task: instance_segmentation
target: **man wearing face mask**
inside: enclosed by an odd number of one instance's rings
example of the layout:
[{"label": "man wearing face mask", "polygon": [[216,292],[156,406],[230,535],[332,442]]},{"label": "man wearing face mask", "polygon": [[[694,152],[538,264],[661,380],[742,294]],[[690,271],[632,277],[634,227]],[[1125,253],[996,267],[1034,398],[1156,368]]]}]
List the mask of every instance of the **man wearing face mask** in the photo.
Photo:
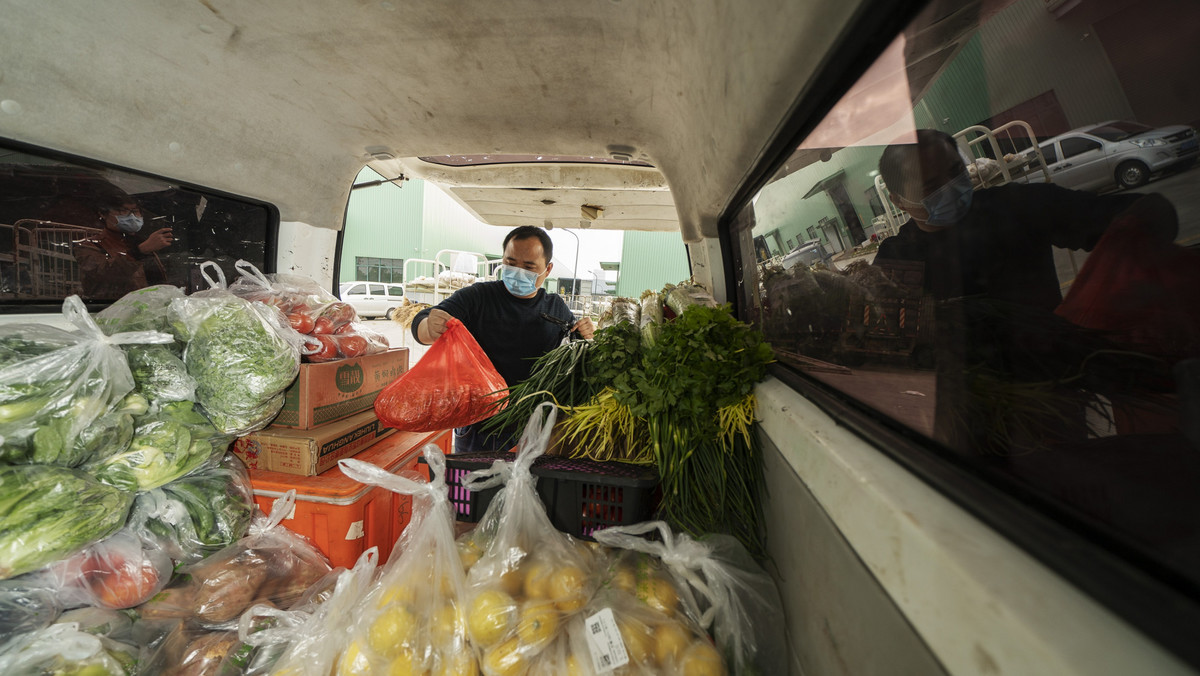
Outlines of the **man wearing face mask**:
[{"label": "man wearing face mask", "polygon": [[1152,203],[1166,201],[1161,196],[1120,193],[1101,196],[1042,183],[1013,183],[975,191],[953,138],[939,130],[917,130],[917,143],[890,145],[881,156],[879,171],[889,190],[892,202],[911,218],[895,235],[881,242],[874,263],[885,264],[889,259],[925,262],[925,288],[938,300],[968,296],[985,296],[1053,310],[1062,300],[1052,247],[1090,251],[1111,222],[1126,212],[1135,212]]},{"label": "man wearing face mask", "polygon": [[[521,226],[508,233],[503,242],[503,257],[496,281],[478,282],[458,291],[434,307],[418,313],[411,324],[414,337],[423,344],[432,344],[446,330],[446,321],[451,317],[458,318],[471,333],[509,386],[526,380],[536,359],[559,345],[564,337],[564,324],[587,340],[593,338],[594,328],[589,318],[576,319],[560,296],[548,293],[542,288],[552,269],[553,242],[545,231],[533,226]],[[511,430],[506,434],[482,436],[479,432],[480,423],[455,430],[455,452],[505,449],[513,444],[520,430]]]},{"label": "man wearing face mask", "polygon": [[90,300],[116,300],[131,291],[148,286],[144,263],[148,260],[162,269],[156,253],[173,243],[173,235],[170,228],[159,229],[141,241],[136,237],[145,224],[139,205],[130,198],[118,198],[101,205],[99,209],[99,219],[102,229],[99,234],[81,240],[74,246],[74,255],[79,265],[83,298]]}]

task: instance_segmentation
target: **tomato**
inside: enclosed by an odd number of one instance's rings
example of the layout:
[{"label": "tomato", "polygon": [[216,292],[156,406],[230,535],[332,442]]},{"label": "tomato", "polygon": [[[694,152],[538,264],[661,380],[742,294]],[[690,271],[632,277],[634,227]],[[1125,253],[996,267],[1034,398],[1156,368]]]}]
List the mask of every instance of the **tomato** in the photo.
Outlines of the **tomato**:
[{"label": "tomato", "polygon": [[311,316],[301,313],[293,313],[286,316],[290,326],[299,333],[308,334],[314,330],[315,322]]},{"label": "tomato", "polygon": [[159,573],[151,561],[140,557],[128,559],[112,553],[102,556],[93,556],[86,567],[85,579],[98,604],[109,609],[124,609],[142,604],[158,591],[160,579]]},{"label": "tomato", "polygon": [[310,362],[321,362],[333,360],[339,358],[339,352],[337,343],[333,337],[328,335],[317,335],[316,337],[320,344],[320,348],[316,353],[305,355]]},{"label": "tomato", "polygon": [[368,343],[367,339],[359,335],[353,334],[345,334],[337,337],[337,342],[343,356],[348,357],[355,357],[360,356],[365,353],[368,347]]},{"label": "tomato", "polygon": [[333,321],[328,316],[321,316],[316,319],[311,333],[318,335],[327,335],[332,333],[335,328]]},{"label": "tomato", "polygon": [[340,326],[334,330],[334,334],[340,335],[343,334],[356,333],[356,326],[352,323],[347,323]]},{"label": "tomato", "polygon": [[320,313],[322,317],[327,317],[332,321],[335,326],[340,326],[357,320],[357,315],[353,307],[347,303],[338,301],[331,303],[323,309]]}]

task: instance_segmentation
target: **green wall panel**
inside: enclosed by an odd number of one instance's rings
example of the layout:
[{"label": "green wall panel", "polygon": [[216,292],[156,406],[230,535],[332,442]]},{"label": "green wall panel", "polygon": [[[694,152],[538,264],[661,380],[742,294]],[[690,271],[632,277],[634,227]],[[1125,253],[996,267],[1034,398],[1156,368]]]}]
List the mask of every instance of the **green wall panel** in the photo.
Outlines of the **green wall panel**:
[{"label": "green wall panel", "polygon": [[691,278],[686,247],[678,232],[658,232],[626,231],[623,237],[621,266],[617,284],[617,295],[637,298],[646,289],[660,290],[666,283],[676,283]]}]

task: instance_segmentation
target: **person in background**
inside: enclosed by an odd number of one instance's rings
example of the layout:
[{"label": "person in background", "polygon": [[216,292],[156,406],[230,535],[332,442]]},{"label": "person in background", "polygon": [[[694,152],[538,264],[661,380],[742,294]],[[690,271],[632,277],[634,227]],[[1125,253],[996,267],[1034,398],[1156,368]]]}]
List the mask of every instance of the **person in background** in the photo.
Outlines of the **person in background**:
[{"label": "person in background", "polygon": [[162,268],[156,252],[170,246],[174,239],[170,228],[162,228],[152,233],[142,241],[137,238],[145,223],[139,206],[133,198],[122,197],[113,199],[99,205],[98,216],[102,229],[99,233],[76,242],[73,253],[79,265],[83,299],[89,300],[116,300],[131,291],[148,286],[144,262],[150,259],[152,263]]},{"label": "person in background", "polygon": [[[976,191],[952,137],[936,130],[917,130],[915,143],[889,145],[878,164],[893,203],[910,217],[896,235],[882,240],[872,265],[884,267],[902,261],[923,263],[923,291],[934,298],[931,337],[938,382],[933,436],[953,448],[1006,455],[1058,443],[1075,443],[1089,437],[1085,408],[1089,395],[1078,390],[1079,382],[1111,399],[1138,381],[1140,373],[1150,378],[1150,362],[1117,355],[1108,337],[1071,322],[1055,312],[1063,301],[1053,247],[1091,251],[1114,223],[1138,223],[1140,236],[1171,242],[1178,232],[1178,219],[1172,204],[1159,194],[1122,193],[1098,195],[1042,183],[1012,183]],[[1042,397],[1048,404],[1009,395],[1035,391],[1043,383],[1075,383],[1074,388],[1053,391],[1058,398]]]},{"label": "person in background", "polygon": [[[445,332],[447,319],[454,317],[463,323],[510,387],[527,379],[536,359],[560,345],[564,337],[564,324],[585,339],[593,338],[594,327],[590,318],[576,319],[560,296],[546,292],[543,286],[552,269],[553,242],[545,231],[535,226],[521,226],[508,233],[503,242],[503,257],[497,281],[479,282],[461,289],[440,303],[417,314],[412,322],[412,333],[420,343],[430,345]],[[520,430],[508,430],[500,434],[481,435],[479,428],[483,421],[455,430],[454,452],[468,452],[482,450],[505,450],[513,444]]]}]

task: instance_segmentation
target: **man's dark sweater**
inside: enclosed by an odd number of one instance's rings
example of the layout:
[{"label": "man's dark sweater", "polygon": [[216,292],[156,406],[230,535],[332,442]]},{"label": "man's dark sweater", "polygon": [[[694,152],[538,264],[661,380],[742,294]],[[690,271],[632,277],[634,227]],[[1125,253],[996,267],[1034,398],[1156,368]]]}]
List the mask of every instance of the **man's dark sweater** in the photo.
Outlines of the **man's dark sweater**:
[{"label": "man's dark sweater", "polygon": [[[565,334],[560,326],[542,317],[543,312],[573,325],[575,318],[560,296],[539,289],[536,296],[526,299],[516,297],[509,293],[501,281],[475,283],[456,292],[434,307],[445,311],[461,321],[480,345],[507,384],[511,386],[527,379],[535,360],[560,344]],[[416,338],[419,325],[431,312],[427,308],[416,315],[412,324],[412,333]]]}]

